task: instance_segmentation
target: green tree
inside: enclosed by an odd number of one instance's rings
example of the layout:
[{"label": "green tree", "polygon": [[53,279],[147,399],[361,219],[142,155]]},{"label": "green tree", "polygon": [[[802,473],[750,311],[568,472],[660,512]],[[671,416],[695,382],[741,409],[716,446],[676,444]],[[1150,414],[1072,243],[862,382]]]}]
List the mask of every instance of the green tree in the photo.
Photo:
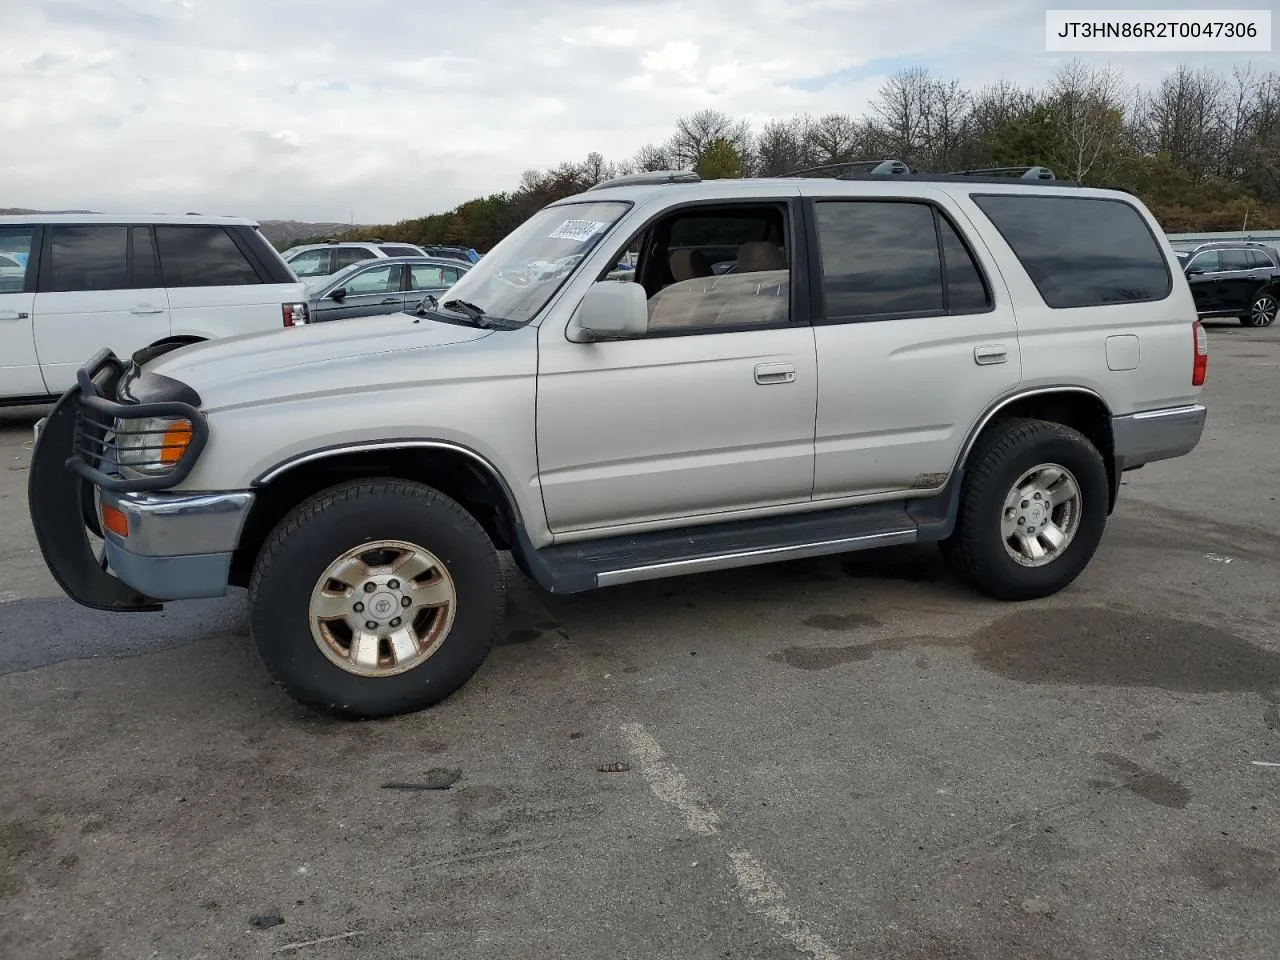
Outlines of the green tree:
[{"label": "green tree", "polygon": [[995,166],[1026,166],[1049,165],[1063,150],[1063,136],[1060,126],[1048,107],[1041,105],[1033,108],[1021,117],[1004,121],[992,133],[984,151],[991,164]]},{"label": "green tree", "polygon": [[717,137],[707,144],[698,157],[694,170],[704,180],[739,178],[743,177],[743,162],[741,154],[727,138]]}]

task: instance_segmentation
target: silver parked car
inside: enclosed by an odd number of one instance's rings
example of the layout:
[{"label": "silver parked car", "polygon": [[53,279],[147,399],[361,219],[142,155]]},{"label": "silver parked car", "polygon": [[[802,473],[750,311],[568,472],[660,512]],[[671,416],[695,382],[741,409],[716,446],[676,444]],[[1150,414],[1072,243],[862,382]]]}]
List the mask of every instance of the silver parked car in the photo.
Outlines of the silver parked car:
[{"label": "silver parked car", "polygon": [[347,267],[364,260],[431,255],[428,251],[417,245],[402,243],[385,243],[379,240],[364,242],[347,242],[329,241],[320,244],[302,245],[290,248],[283,253],[283,257],[298,277],[303,279],[334,274]]},{"label": "silver parked car", "polygon": [[420,257],[404,257],[362,261],[331,275],[304,279],[309,291],[309,314],[311,323],[350,318],[413,311],[426,296],[438,297],[471,269],[469,265],[454,260]]},{"label": "silver parked car", "polygon": [[[487,658],[501,627],[508,579],[500,551],[546,592],[565,594],[653,579],[903,544],[937,543],[957,573],[986,595],[1009,602],[1048,597],[1070,586],[1092,560],[1129,470],[1192,452],[1204,431],[1208,340],[1174,253],[1151,212],[1133,195],[1039,178],[913,173],[905,163],[884,160],[885,175],[704,181],[689,172],[650,172],[607,183],[533,213],[421,315],[374,316],[353,329],[324,325],[218,341],[126,361],[105,350],[88,361],[41,428],[30,463],[30,515],[44,558],[64,592],[90,608],[138,612],[247,586],[251,631],[266,668],[298,700],[343,716],[384,717],[432,705],[464,685]],[[607,279],[634,252],[631,280]],[[103,558],[90,545],[89,532],[102,534]]]}]

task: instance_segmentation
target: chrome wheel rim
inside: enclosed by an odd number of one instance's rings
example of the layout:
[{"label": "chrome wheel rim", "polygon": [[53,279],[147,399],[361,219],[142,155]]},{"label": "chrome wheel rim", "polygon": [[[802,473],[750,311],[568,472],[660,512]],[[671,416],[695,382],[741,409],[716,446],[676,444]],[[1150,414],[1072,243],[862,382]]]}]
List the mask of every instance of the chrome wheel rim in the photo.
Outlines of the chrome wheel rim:
[{"label": "chrome wheel rim", "polygon": [[352,674],[368,677],[393,676],[413,669],[434,655],[449,634],[456,611],[456,587],[446,567],[434,554],[419,545],[397,540],[371,541],[347,551],[327,566],[312,590],[308,612],[312,636],[322,653],[334,664]]},{"label": "chrome wheel rim", "polygon": [[1058,464],[1045,463],[1026,471],[1012,488],[1005,500],[1001,520],[1002,539],[1007,553],[1018,564],[1029,567],[1040,567],[1053,562],[1068,548],[1078,531],[1081,514],[1081,495],[1079,483],[1070,471]]},{"label": "chrome wheel rim", "polygon": [[1276,299],[1268,295],[1262,295],[1253,303],[1251,314],[1254,326],[1270,326],[1275,318],[1279,304]]}]

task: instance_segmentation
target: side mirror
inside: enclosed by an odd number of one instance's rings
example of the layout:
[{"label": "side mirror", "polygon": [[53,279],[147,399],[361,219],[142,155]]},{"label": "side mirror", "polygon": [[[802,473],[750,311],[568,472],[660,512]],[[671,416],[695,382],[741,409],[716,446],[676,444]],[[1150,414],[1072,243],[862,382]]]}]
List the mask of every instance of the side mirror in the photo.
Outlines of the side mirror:
[{"label": "side mirror", "polygon": [[345,299],[347,292],[344,287],[340,287],[329,293],[329,298],[340,303]]},{"label": "side mirror", "polygon": [[415,312],[419,315],[424,315],[429,310],[435,310],[438,306],[438,300],[433,294],[426,294],[418,303],[415,308]]},{"label": "side mirror", "polygon": [[643,336],[648,331],[648,304],[644,287],[636,282],[604,280],[594,283],[588,290],[571,319],[567,333],[570,340],[578,343]]},{"label": "side mirror", "polygon": [[1203,274],[1205,272],[1203,267],[1199,266],[1191,266],[1186,269],[1186,275],[1190,276]]}]

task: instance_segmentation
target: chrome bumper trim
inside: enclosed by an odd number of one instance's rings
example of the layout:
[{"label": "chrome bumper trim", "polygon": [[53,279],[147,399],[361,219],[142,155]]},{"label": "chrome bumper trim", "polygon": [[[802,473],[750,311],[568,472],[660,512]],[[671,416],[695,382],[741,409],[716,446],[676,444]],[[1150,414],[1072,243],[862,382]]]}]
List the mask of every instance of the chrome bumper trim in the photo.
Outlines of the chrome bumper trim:
[{"label": "chrome bumper trim", "polygon": [[148,557],[183,557],[234,552],[255,495],[249,491],[191,494],[163,493],[113,493],[96,488],[97,502],[119,509],[128,520],[128,538],[121,538],[108,532],[107,536],[120,547],[137,556]]},{"label": "chrome bumper trim", "polygon": [[1182,406],[1148,411],[1111,418],[1115,456],[1122,469],[1129,469],[1151,462],[1178,457],[1191,452],[1198,444],[1202,436],[1207,417],[1207,408],[1201,404],[1191,404]]}]

